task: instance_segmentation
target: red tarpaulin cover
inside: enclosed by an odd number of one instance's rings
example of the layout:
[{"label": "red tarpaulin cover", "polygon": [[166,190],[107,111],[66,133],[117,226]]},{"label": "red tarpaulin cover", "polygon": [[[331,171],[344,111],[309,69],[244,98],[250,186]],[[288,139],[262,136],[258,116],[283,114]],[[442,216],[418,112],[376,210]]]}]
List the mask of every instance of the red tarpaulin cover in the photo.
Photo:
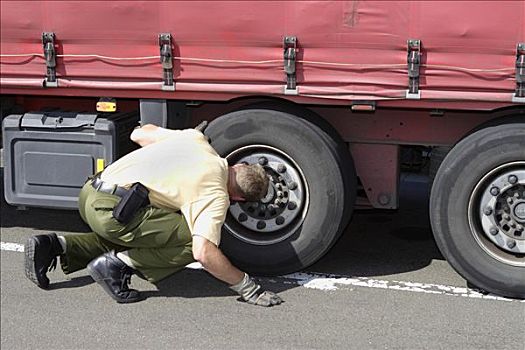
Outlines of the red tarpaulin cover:
[{"label": "red tarpaulin cover", "polygon": [[[420,83],[421,99],[458,100],[511,101],[515,88],[516,45],[524,40],[525,3],[521,1],[470,2],[396,1],[375,2],[371,1],[265,2],[231,1],[189,2],[123,1],[80,1],[32,2],[1,1],[1,93],[49,94],[66,95],[69,88],[97,97],[98,90],[115,89],[130,97],[142,97],[145,91],[157,91],[159,97],[177,98],[181,92],[201,93],[201,98],[218,93],[235,96],[249,94],[282,95],[286,80],[283,68],[283,36],[296,36],[298,40],[297,82],[299,95],[331,100],[376,99],[404,99],[408,86],[407,63],[407,39],[420,39],[422,44],[422,61]],[[175,92],[162,92],[163,69],[160,62],[158,37],[159,33],[171,33],[173,42]],[[56,37],[58,88],[41,87],[46,71],[42,42],[42,32],[54,32]]]}]

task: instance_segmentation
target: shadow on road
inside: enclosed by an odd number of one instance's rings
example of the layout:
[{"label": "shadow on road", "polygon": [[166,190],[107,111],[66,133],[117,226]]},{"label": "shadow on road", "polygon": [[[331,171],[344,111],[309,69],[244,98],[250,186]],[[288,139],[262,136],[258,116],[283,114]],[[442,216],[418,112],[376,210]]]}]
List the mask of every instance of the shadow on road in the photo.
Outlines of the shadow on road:
[{"label": "shadow on road", "polygon": [[19,227],[30,228],[38,230],[81,233],[90,232],[89,228],[82,220],[77,211],[55,210],[49,209],[31,208],[24,210],[17,210],[17,208],[9,205],[2,199],[1,208],[2,217],[1,224],[1,228]]},{"label": "shadow on road", "polygon": [[[227,285],[214,278],[203,270],[191,269],[187,268],[157,283],[153,284],[157,290],[148,290],[147,282],[141,280],[136,276],[132,277],[132,282],[130,288],[138,289],[146,298],[165,297],[195,298],[212,297],[237,296],[237,294],[229,289]],[[95,283],[95,281],[88,275],[77,276],[67,280],[57,281],[59,277],[48,275],[53,279],[48,289],[53,290],[79,288]],[[297,285],[291,284],[280,284],[270,283],[264,280],[256,280],[262,287],[277,293],[297,287]],[[79,272],[83,274],[88,272]]]},{"label": "shadow on road", "polygon": [[15,206],[10,205],[5,201],[3,177],[3,167],[0,170],[0,178],[1,182],[0,191],[1,201],[0,205],[1,213],[1,228],[19,227],[37,229],[35,230],[74,232],[90,232],[89,228],[82,220],[77,210],[60,210],[36,208],[28,208],[21,210]]},{"label": "shadow on road", "polygon": [[[231,290],[223,283],[217,280],[203,270],[199,270],[185,269],[155,284],[158,290],[144,292],[145,296],[150,297],[172,297],[193,298],[212,297],[235,296],[238,295]],[[270,283],[265,280],[256,280],[262,287],[277,293],[297,287],[297,285],[289,284],[281,284]]]},{"label": "shadow on road", "polygon": [[79,277],[75,277],[69,280],[57,282],[54,282],[50,284],[48,289],[51,290],[61,289],[76,288],[86,286],[95,282],[94,281],[90,276],[81,276]]},{"label": "shadow on road", "polygon": [[191,298],[214,297],[233,296],[237,294],[230,290],[226,285],[215,279],[202,270],[185,269],[155,284],[157,291],[148,291],[143,293],[147,298],[156,297],[174,297]]},{"label": "shadow on road", "polygon": [[307,269],[308,271],[328,273],[350,276],[382,276],[418,270],[427,266],[434,260],[444,260],[435,243],[430,226],[428,209],[429,189],[428,179],[419,175],[409,174],[403,174],[400,183],[400,203],[398,211],[363,210],[355,212],[351,222],[340,239],[328,254],[318,262]]}]

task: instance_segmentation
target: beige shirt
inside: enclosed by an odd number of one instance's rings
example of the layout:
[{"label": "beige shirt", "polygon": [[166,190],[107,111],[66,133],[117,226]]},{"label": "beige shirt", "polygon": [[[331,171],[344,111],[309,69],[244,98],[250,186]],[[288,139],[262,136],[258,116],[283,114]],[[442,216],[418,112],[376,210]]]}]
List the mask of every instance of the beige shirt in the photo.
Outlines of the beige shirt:
[{"label": "beige shirt", "polygon": [[[226,160],[220,157],[207,141],[202,133],[194,129],[178,130],[159,129],[147,135],[156,139],[155,143],[148,145],[128,154],[107,167],[101,175],[103,181],[121,186],[128,186],[139,181],[150,190],[149,196],[151,204],[157,207],[181,211],[185,218],[192,235],[202,236],[218,246],[220,239],[221,230],[229,205],[229,199],[227,187],[228,173],[228,165]],[[144,132],[138,129],[133,132],[138,133]]]}]

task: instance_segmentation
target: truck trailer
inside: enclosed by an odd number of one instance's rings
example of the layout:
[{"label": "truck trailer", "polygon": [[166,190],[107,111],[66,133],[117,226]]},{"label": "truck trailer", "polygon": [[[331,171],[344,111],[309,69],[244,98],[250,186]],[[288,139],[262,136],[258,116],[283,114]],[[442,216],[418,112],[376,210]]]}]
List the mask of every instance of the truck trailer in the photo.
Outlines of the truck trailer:
[{"label": "truck trailer", "polygon": [[401,166],[406,154],[430,159],[430,220],[435,240],[443,256],[462,277],[481,289],[507,297],[525,298],[525,3],[521,1],[470,2],[391,1],[1,1],[0,71],[5,200],[12,205],[75,209],[78,192],[87,178],[133,148],[125,141],[135,125],[154,124],[168,128],[190,128],[205,120],[210,122],[205,131],[212,145],[231,164],[260,163],[272,181],[267,196],[259,202],[231,203],[223,229],[221,248],[236,265],[252,273],[271,275],[288,273],[306,268],[327,253],[344,231],[355,208],[397,209]]}]

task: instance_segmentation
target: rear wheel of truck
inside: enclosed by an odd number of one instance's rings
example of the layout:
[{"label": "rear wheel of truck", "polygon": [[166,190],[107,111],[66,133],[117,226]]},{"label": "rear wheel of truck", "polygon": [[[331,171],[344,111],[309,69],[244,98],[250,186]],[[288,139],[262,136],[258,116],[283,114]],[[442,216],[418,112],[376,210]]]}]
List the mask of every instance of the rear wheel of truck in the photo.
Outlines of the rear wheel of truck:
[{"label": "rear wheel of truck", "polygon": [[227,159],[230,165],[242,163],[258,163],[263,165],[271,180],[268,195],[259,202],[232,202],[222,232],[221,248],[234,264],[251,273],[269,275],[289,273],[305,268],[319,259],[331,248],[346,226],[355,198],[356,178],[349,152],[347,156],[352,171],[343,171],[340,165],[342,154],[327,142],[329,135],[312,122],[286,112],[266,109],[248,109],[230,113],[213,120],[205,131],[213,146],[219,154]]},{"label": "rear wheel of truck", "polygon": [[502,296],[524,298],[525,292],[525,119],[520,122],[487,127],[471,134],[455,145],[445,158],[438,171],[432,187],[430,202],[431,223],[435,239],[443,255],[456,271],[471,283],[482,289]]}]

